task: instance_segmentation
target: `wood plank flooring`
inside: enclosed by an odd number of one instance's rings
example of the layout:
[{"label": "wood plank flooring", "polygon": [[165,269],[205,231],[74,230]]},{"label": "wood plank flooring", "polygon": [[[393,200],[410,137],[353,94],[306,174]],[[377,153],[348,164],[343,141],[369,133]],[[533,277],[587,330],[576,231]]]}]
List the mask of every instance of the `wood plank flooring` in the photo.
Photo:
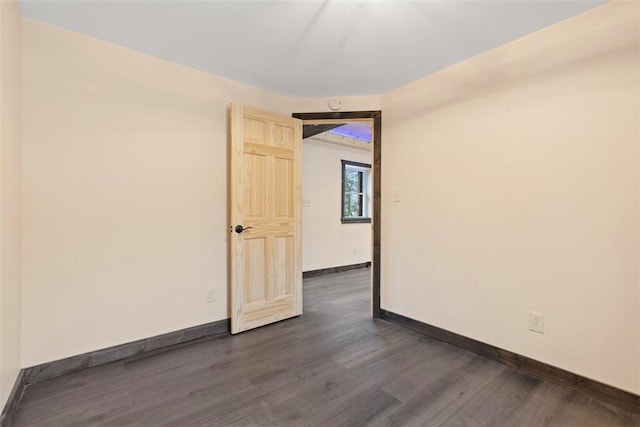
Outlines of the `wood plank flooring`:
[{"label": "wood plank flooring", "polygon": [[305,314],[299,317],[234,336],[222,336],[184,345],[149,357],[112,363],[32,385],[27,388],[16,419],[17,426],[427,426],[640,426],[640,416],[524,374],[462,349],[431,339],[381,320],[372,320],[369,314],[370,270],[364,269],[304,279]]}]

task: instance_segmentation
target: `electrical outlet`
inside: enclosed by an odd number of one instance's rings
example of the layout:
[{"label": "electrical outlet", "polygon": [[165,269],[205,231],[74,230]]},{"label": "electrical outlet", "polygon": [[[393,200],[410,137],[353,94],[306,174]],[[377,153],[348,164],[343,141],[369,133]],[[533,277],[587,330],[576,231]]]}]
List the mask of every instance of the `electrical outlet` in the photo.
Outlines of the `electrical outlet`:
[{"label": "electrical outlet", "polygon": [[216,301],[216,297],[215,288],[207,288],[205,292],[205,302],[207,303],[211,303]]},{"label": "electrical outlet", "polygon": [[544,334],[544,314],[535,312],[529,312],[529,330],[537,333]]},{"label": "electrical outlet", "polygon": [[358,254],[358,248],[354,248],[353,250],[353,254],[356,255]]}]

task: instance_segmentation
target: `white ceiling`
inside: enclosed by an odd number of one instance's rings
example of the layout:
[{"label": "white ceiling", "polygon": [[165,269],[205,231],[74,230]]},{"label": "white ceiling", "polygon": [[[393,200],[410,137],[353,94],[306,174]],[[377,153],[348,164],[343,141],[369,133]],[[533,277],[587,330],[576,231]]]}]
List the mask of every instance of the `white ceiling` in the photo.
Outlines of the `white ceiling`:
[{"label": "white ceiling", "polygon": [[330,133],[330,134],[349,138],[368,143],[372,143],[372,133],[373,131],[371,122],[361,122],[353,121],[333,129],[324,133]]},{"label": "white ceiling", "polygon": [[380,94],[604,3],[606,0],[498,0],[412,0],[205,0],[20,0],[23,15],[241,82],[290,96],[323,96]]}]

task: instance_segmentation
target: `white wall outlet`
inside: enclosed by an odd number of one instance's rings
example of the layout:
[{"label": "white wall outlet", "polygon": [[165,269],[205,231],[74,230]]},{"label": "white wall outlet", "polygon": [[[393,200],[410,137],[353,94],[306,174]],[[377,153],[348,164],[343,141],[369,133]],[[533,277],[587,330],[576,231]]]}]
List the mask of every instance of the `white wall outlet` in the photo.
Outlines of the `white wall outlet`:
[{"label": "white wall outlet", "polygon": [[303,199],[303,207],[310,207],[311,205],[311,199]]},{"label": "white wall outlet", "polygon": [[544,314],[535,312],[529,312],[529,330],[537,333],[544,334]]},{"label": "white wall outlet", "polygon": [[354,248],[353,250],[353,254],[356,255],[358,254],[358,248]]},{"label": "white wall outlet", "polygon": [[215,288],[207,288],[205,291],[205,302],[207,303],[211,303],[216,301],[216,297]]}]

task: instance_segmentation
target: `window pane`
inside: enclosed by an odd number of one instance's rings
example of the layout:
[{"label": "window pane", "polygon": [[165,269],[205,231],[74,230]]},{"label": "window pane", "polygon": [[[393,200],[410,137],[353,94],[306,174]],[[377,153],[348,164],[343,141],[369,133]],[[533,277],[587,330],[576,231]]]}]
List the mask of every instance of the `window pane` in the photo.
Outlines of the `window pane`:
[{"label": "window pane", "polygon": [[360,187],[361,177],[360,173],[358,171],[347,169],[345,169],[345,192],[358,192]]},{"label": "window pane", "polygon": [[362,216],[362,194],[345,194],[345,203],[344,210],[345,208],[344,217],[358,217]]}]

